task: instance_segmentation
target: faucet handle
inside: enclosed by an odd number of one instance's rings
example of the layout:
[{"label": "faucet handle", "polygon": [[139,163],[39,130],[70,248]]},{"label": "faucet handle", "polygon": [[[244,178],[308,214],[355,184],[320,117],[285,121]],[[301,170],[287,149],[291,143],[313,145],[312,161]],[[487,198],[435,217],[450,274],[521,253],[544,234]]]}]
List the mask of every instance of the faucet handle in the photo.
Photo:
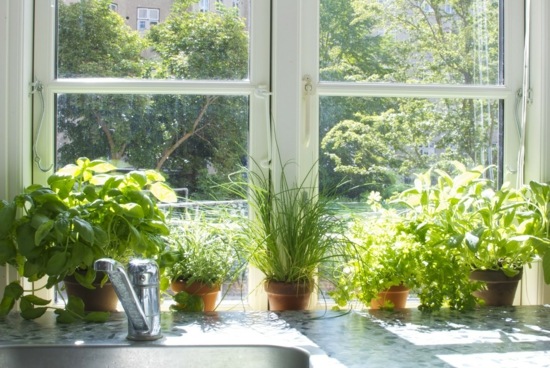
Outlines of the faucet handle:
[{"label": "faucet handle", "polygon": [[129,262],[128,269],[128,275],[131,282],[134,287],[147,286],[155,286],[159,285],[160,280],[159,273],[159,269],[155,261],[148,259],[134,259]]}]

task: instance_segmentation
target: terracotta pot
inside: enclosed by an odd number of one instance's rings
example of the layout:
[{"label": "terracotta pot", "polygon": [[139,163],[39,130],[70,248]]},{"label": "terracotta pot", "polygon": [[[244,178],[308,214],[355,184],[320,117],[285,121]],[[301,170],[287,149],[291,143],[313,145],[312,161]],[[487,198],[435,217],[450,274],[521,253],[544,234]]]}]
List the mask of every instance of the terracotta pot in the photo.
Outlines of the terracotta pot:
[{"label": "terracotta pot", "polygon": [[80,298],[83,300],[86,311],[104,311],[113,312],[117,310],[118,298],[114,289],[110,281],[108,281],[101,287],[100,283],[103,278],[104,274],[98,272],[97,276],[92,284],[96,289],[89,289],[81,285],[74,276],[67,276],[64,280],[65,289],[68,296],[75,296]]},{"label": "terracotta pot", "polygon": [[395,309],[402,309],[406,307],[407,299],[409,295],[410,289],[403,285],[396,286],[392,286],[388,289],[378,294],[378,298],[371,299],[370,305],[371,309],[379,309],[385,306],[387,302],[391,302],[391,303]]},{"label": "terracotta pot", "polygon": [[189,294],[199,296],[202,298],[204,305],[204,311],[207,312],[214,311],[216,306],[216,302],[220,291],[220,285],[216,285],[211,287],[206,284],[198,282],[195,282],[191,284],[187,284],[187,282],[183,280],[176,280],[171,282],[171,289],[177,293],[183,291]]},{"label": "terracotta pot", "polygon": [[275,311],[290,310],[305,310],[308,306],[313,287],[309,284],[303,283],[287,283],[281,282],[269,281],[263,284],[268,296],[269,306],[269,310]]},{"label": "terracotta pot", "polygon": [[487,288],[473,293],[473,295],[485,301],[485,306],[511,306],[513,303],[518,284],[522,276],[522,269],[515,277],[507,277],[502,271],[488,270],[478,270],[470,272],[470,280],[484,282]]}]

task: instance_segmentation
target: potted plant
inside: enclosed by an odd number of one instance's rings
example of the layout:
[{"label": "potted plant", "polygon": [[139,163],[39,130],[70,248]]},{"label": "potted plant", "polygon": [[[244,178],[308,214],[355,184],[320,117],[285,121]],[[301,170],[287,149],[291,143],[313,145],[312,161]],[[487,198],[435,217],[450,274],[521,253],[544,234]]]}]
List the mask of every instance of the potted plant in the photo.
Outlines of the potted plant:
[{"label": "potted plant", "polygon": [[[65,166],[48,178],[48,186],[32,185],[27,188],[10,203],[6,202],[0,210],[0,217],[7,221],[0,231],[1,265],[9,264],[17,268],[21,276],[32,282],[47,277],[46,288],[50,288],[72,277],[81,285],[89,289],[96,289],[96,273],[93,267],[94,260],[108,256],[123,262],[134,256],[156,258],[165,245],[162,236],[169,233],[164,214],[157,206],[155,201],[176,201],[175,193],[165,182],[161,174],[154,171],[132,171],[125,174],[117,173],[117,168],[106,161],[81,158],[74,164]],[[46,304],[50,301],[22,297],[21,309],[24,317],[38,317],[39,312],[33,310],[36,305]],[[0,312],[5,313],[13,307],[14,293],[3,293],[10,307]],[[23,212],[22,217],[16,218],[17,208]],[[108,279],[106,275],[99,282],[101,287]]]},{"label": "potted plant", "polygon": [[270,310],[301,310],[307,308],[321,264],[333,257],[339,252],[341,241],[336,235],[339,230],[339,220],[331,215],[330,198],[319,193],[310,183],[312,168],[301,182],[294,182],[285,174],[291,163],[281,164],[280,177],[277,189],[270,174],[245,168],[232,178],[247,178],[248,180],[237,179],[231,182],[227,188],[248,201],[252,216],[246,227],[249,240],[246,244],[249,263],[258,269],[265,275],[264,286],[268,296]]},{"label": "potted plant", "polygon": [[366,216],[360,216],[354,219],[348,231],[349,249],[346,253],[349,257],[347,262],[340,264],[337,268],[339,276],[337,286],[330,294],[338,304],[342,306],[355,299],[374,309],[382,309],[404,308],[411,288],[416,288],[419,281],[422,268],[419,255],[422,246],[415,237],[403,228],[403,219],[393,210],[383,210],[380,202],[381,196],[377,193],[371,193],[368,201],[371,207],[375,212]]},{"label": "potted plant", "polygon": [[534,225],[532,233],[529,237],[529,241],[533,242],[537,255],[541,258],[545,283],[550,285],[550,186],[548,183],[536,181],[530,181],[529,185],[525,187],[525,194],[529,203],[529,208],[533,210]]},{"label": "potted plant", "polygon": [[[467,284],[465,278],[476,280],[478,274],[501,275],[507,284],[517,284],[523,266],[530,263],[536,253],[532,243],[528,241],[528,236],[533,229],[534,217],[522,190],[516,190],[505,184],[496,190],[494,181],[483,177],[489,168],[477,167],[469,170],[463,165],[455,163],[456,175],[452,176],[441,170],[431,170],[419,176],[415,182],[415,186],[399,195],[398,202],[407,205],[411,228],[432,253],[423,253],[432,257],[442,255],[448,256],[447,264],[455,265],[452,274],[455,281],[447,296],[452,300],[452,304],[460,309],[472,307],[474,303],[471,299],[469,290],[486,301],[487,305],[512,304],[515,286],[505,301],[495,301],[488,299],[487,290],[493,289],[493,281],[485,279],[480,283]],[[433,264],[434,259],[424,259],[425,264]],[[427,307],[437,309],[440,305],[436,303]],[[459,268],[466,272],[459,273]],[[449,288],[442,282],[442,287]],[[438,262],[442,267],[444,262]]]},{"label": "potted plant", "polygon": [[[174,298],[178,304],[172,307],[177,310],[208,311],[214,311],[222,283],[231,280],[242,271],[244,264],[241,250],[243,238],[241,229],[238,224],[228,218],[223,217],[213,220],[208,220],[199,213],[193,217],[188,214],[179,220],[172,220],[170,225],[171,231],[168,237],[168,247],[161,257],[161,263],[164,270],[162,289],[167,289],[169,283],[172,291],[176,293]],[[193,299],[188,295],[201,297],[199,301]]]}]

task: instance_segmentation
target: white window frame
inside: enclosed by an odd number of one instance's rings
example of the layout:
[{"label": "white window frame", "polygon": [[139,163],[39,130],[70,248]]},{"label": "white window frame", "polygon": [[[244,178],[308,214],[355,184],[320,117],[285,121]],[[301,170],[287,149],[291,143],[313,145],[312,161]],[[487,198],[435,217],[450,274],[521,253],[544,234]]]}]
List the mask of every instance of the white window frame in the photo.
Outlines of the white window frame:
[{"label": "white window frame", "polygon": [[[136,11],[137,12],[136,17],[137,21],[136,22],[136,29],[139,31],[145,31],[149,29],[151,25],[155,25],[159,23],[160,19],[160,8],[152,8],[138,7]],[[140,25],[143,24],[143,27]]]},{"label": "white window frame", "polygon": [[199,10],[202,12],[208,12],[209,10],[209,0],[200,0],[199,3]]}]

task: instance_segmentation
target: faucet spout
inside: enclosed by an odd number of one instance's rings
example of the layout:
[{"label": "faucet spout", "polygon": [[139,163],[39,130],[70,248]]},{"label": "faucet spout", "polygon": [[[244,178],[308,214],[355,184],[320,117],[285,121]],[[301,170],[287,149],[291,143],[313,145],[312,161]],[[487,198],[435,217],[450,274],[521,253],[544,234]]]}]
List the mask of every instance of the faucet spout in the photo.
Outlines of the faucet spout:
[{"label": "faucet spout", "polygon": [[131,340],[155,340],[162,337],[160,327],[159,271],[155,262],[151,260],[135,259],[129,262],[128,273],[122,264],[112,259],[106,258],[95,260],[94,267],[95,271],[102,271],[106,273],[110,279],[117,295],[126,313],[128,320],[128,334],[127,338]]}]

